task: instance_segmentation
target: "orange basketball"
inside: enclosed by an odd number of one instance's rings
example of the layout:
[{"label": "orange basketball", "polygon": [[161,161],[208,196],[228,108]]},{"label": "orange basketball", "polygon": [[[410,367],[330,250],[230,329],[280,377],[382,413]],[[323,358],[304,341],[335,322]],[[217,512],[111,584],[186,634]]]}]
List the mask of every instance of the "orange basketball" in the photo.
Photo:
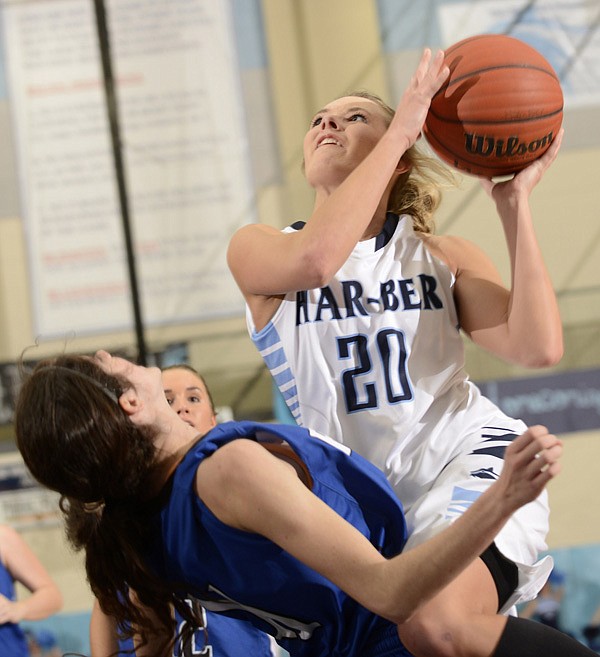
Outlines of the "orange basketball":
[{"label": "orange basketball", "polygon": [[445,61],[450,69],[449,78],[433,98],[423,131],[428,142],[440,158],[452,166],[468,174],[490,177],[512,174],[521,170],[545,152],[561,127],[563,114],[563,94],[557,75],[546,59],[534,48],[513,37],[489,34],[467,38],[448,48],[445,53]]}]

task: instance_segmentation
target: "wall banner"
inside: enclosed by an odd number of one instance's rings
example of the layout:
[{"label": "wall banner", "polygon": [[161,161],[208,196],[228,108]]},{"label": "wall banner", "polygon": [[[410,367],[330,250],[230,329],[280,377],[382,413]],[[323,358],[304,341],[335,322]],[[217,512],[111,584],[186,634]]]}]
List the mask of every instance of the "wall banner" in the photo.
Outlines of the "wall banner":
[{"label": "wall banner", "polygon": [[[229,238],[238,226],[256,220],[239,70],[230,2],[208,0],[106,0],[121,127],[128,193],[145,325],[171,324],[242,314],[243,303],[226,265],[225,252]],[[69,0],[15,1],[1,5],[7,83],[13,121],[34,308],[35,332],[41,339],[128,329],[133,323],[124,245],[110,139],[93,3]]]}]

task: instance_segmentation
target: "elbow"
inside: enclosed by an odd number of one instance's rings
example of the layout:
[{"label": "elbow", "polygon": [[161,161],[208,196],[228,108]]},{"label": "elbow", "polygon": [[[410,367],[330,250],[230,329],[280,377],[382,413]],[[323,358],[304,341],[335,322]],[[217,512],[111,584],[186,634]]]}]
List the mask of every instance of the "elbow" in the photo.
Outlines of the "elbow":
[{"label": "elbow", "polygon": [[540,355],[540,356],[533,367],[540,368],[546,368],[551,367],[557,365],[561,361],[563,354],[563,349],[550,353],[550,352]]},{"label": "elbow", "polygon": [[390,601],[388,599],[375,613],[380,616],[397,625],[401,625],[409,621],[414,614],[416,610],[414,606],[413,607],[407,606],[406,602],[399,602],[395,606],[390,605]]},{"label": "elbow", "polygon": [[405,609],[399,610],[394,610],[394,613],[388,616],[388,620],[389,620],[397,625],[402,625],[410,620],[414,612],[414,610],[410,612]]},{"label": "elbow", "polygon": [[325,253],[323,253],[323,249],[317,248],[303,254],[302,261],[300,266],[305,276],[305,285],[306,289],[313,289],[323,287],[329,283],[341,265],[337,265],[337,263],[332,263]]},{"label": "elbow", "polygon": [[564,351],[562,339],[554,344],[545,346],[543,345],[537,345],[523,352],[518,360],[518,364],[531,369],[539,369],[551,367],[557,365],[563,357]]},{"label": "elbow", "polygon": [[394,586],[390,589],[389,582],[377,587],[378,592],[376,598],[371,600],[370,604],[366,605],[375,613],[393,623],[400,625],[408,621],[422,604],[422,597],[419,592],[414,592],[409,582],[405,582],[402,586],[397,588]]},{"label": "elbow", "polygon": [[47,612],[46,616],[52,615],[61,611],[64,605],[64,600],[63,596],[61,592],[57,587],[53,587],[48,598]]}]

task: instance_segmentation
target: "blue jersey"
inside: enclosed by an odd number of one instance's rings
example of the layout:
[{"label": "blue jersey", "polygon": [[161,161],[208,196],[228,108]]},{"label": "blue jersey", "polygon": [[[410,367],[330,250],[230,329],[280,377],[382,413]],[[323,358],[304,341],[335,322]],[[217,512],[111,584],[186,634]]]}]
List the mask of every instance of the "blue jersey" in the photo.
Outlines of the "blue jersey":
[{"label": "blue jersey", "polygon": [[[202,615],[203,624],[194,634],[190,643],[184,646],[176,645],[173,651],[173,657],[272,657],[273,653],[269,637],[252,625],[223,615],[203,610]],[[120,653],[122,657],[132,656],[133,640],[120,641]],[[184,621],[176,614],[179,630]]]},{"label": "blue jersey", "polygon": [[303,564],[265,537],[233,528],[220,522],[196,495],[194,483],[197,469],[202,460],[230,441],[240,438],[272,443],[287,443],[304,463],[313,482],[312,492],[365,535],[384,556],[390,557],[401,551],[407,536],[402,508],[382,472],[344,446],[299,427],[248,422],[227,422],[215,428],[189,451],[177,468],[172,480],[169,496],[155,518],[158,539],[147,554],[158,574],[171,582],[184,582],[187,589],[179,592],[182,597],[197,600],[205,609],[248,621],[261,630],[269,633],[294,657],[339,657],[404,654],[395,625],[369,611],[328,580]]},{"label": "blue jersey", "polygon": [[[11,623],[4,623],[0,625],[0,656],[21,657],[29,657],[29,651],[26,638],[23,631],[17,624]],[[11,601],[15,600],[14,584],[13,579],[5,566],[0,561],[0,593]]]}]

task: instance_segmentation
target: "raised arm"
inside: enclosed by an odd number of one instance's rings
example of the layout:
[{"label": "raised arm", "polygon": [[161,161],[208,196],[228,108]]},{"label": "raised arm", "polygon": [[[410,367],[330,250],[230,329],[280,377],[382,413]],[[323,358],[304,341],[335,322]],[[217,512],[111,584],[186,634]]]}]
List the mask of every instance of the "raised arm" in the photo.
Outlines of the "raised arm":
[{"label": "raised arm", "polygon": [[223,447],[199,466],[196,484],[198,494],[221,521],[234,527],[264,535],[310,567],[324,575],[369,609],[397,623],[402,623],[420,606],[447,584],[487,548],[511,514],[519,507],[536,498],[549,480],[558,473],[561,443],[542,427],[533,427],[507,449],[505,466],[499,480],[482,495],[463,516],[443,532],[429,541],[387,561],[364,536],[327,506],[303,485],[289,464],[282,462],[252,440],[237,440]]},{"label": "raised arm", "polygon": [[[395,116],[387,130],[382,126],[382,135],[366,157],[342,180],[337,181],[329,188],[317,189],[317,201],[314,211],[303,230],[290,234],[284,234],[272,227],[254,224],[243,227],[232,238],[228,253],[229,266],[242,292],[247,298],[252,295],[274,296],[297,290],[318,287],[326,283],[344,262],[379,210],[385,216],[385,201],[383,197],[404,153],[418,138],[433,95],[448,75],[448,69],[443,64],[443,51],[438,52],[433,59],[430,51],[426,50],[413,77],[398,106]],[[304,143],[311,153],[313,137],[310,130]]]},{"label": "raised arm", "polygon": [[552,365],[559,361],[563,354],[562,326],[554,290],[535,234],[529,199],[531,192],[557,156],[562,137],[562,131],[545,154],[510,180],[496,183],[482,178],[482,186],[494,201],[504,229],[511,265],[511,288],[507,291],[489,258],[472,245],[450,240],[446,245],[457,268],[456,296],[461,326],[475,342],[505,360],[529,367],[539,367]]},{"label": "raised arm", "polygon": [[31,595],[22,600],[12,601],[0,594],[0,624],[8,622],[17,623],[23,620],[37,620],[45,618],[61,609],[63,602],[62,595],[56,584],[39,560],[17,531],[3,524],[0,528],[0,554],[7,569],[14,580],[19,582],[30,591]]}]

